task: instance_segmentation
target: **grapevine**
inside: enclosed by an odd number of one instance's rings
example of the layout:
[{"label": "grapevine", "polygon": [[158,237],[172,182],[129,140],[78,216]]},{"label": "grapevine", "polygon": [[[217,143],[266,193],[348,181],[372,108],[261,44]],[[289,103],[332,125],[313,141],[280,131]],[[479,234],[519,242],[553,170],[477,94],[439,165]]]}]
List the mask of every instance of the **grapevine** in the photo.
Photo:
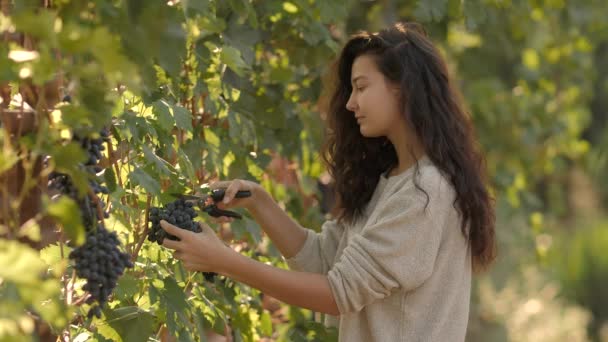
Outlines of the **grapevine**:
[{"label": "grapevine", "polygon": [[82,288],[91,295],[87,300],[87,304],[94,304],[87,313],[87,317],[101,317],[101,309],[106,304],[111,293],[116,286],[118,278],[124,273],[125,268],[133,268],[129,254],[121,251],[120,242],[115,233],[107,230],[104,225],[103,219],[108,217],[109,213],[103,209],[106,205],[98,195],[103,194],[108,194],[108,190],[99,179],[98,174],[104,170],[98,165],[105,147],[104,143],[109,142],[109,131],[104,128],[100,133],[100,138],[84,137],[75,134],[73,139],[87,154],[87,160],[80,166],[90,175],[89,186],[90,190],[85,194],[81,196],[69,176],[55,171],[49,175],[49,189],[57,191],[61,195],[68,196],[77,202],[85,229],[86,241],[83,245],[77,247],[69,254],[69,258],[73,260],[77,276],[88,281]]}]

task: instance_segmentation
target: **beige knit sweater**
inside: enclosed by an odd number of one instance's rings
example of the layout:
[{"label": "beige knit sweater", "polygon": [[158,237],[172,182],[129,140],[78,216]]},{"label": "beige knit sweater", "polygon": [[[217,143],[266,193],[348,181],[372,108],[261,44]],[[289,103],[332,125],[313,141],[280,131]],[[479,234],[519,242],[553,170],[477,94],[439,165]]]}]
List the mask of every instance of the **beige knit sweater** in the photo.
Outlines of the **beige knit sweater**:
[{"label": "beige knit sweater", "polygon": [[[339,318],[327,315],[326,325],[338,325],[340,341],[464,341],[468,320],[472,270],[470,251],[460,229],[461,217],[453,206],[455,194],[452,186],[426,156],[419,160],[419,170],[414,166],[402,173],[388,178],[383,173],[362,218],[352,225],[342,225],[333,220],[325,222],[319,234],[308,229],[305,244],[295,256],[286,260],[292,270],[327,274],[340,314]],[[430,198],[425,211],[426,195],[417,189],[413,181],[414,176]]]}]

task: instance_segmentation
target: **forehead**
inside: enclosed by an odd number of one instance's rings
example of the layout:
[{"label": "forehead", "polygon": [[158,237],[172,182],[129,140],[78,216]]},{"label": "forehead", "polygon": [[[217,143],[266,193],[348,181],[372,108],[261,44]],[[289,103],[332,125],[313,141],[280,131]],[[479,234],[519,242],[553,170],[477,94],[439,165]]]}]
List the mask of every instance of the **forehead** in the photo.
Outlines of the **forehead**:
[{"label": "forehead", "polygon": [[361,55],[356,58],[353,63],[351,71],[351,81],[358,77],[362,76],[369,79],[373,79],[381,76],[380,72],[373,57],[369,55]]}]

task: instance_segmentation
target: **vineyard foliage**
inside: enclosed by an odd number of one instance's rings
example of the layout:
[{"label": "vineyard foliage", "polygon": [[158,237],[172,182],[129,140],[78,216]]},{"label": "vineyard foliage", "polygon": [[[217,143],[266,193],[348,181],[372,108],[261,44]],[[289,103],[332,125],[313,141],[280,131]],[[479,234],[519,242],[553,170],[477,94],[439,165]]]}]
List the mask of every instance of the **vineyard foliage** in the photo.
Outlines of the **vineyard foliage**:
[{"label": "vineyard foliage", "polygon": [[[484,149],[501,213],[522,211],[538,234],[543,228],[543,213],[563,210],[560,184],[537,187],[562,176],[570,163],[585,156],[591,145],[582,137],[593,116],[589,106],[597,97],[597,45],[608,40],[602,2],[582,1],[575,8],[560,1],[534,2],[454,1],[385,2],[325,1],[321,0],[137,1],[132,0],[50,1],[1,1],[0,28],[5,43],[0,46],[0,85],[2,125],[0,134],[0,341],[30,340],[30,336],[52,334],[80,340],[144,341],[172,336],[181,341],[204,340],[210,330],[250,342],[269,336],[279,340],[336,339],[336,330],[324,328],[314,313],[282,304],[275,308],[259,291],[227,279],[186,272],[165,248],[146,240],[151,225],[149,211],[176,200],[172,193],[199,194],[209,182],[238,178],[256,180],[302,225],[317,230],[325,218],[319,209],[317,181],[325,172],[317,152],[323,137],[324,80],[327,71],[348,34],[364,28],[377,29],[391,21],[406,18],[421,20],[450,62],[450,66],[464,94]],[[134,267],[125,271],[98,318],[86,316],[91,307],[82,288],[86,282],[77,275],[69,252],[88,241],[79,201],[89,195],[91,180],[105,184],[108,194],[98,193],[108,217],[98,217],[108,230],[116,233]],[[225,241],[244,254],[279,267],[287,266],[245,210],[243,219],[227,225],[212,224]],[[97,139],[104,128],[111,132],[95,175],[83,169],[88,156],[74,137]],[[69,176],[80,196],[60,196],[47,187],[48,176],[57,173]],[[36,198],[36,212],[30,214],[32,192]],[[196,220],[211,223],[205,213]],[[14,174],[22,175],[15,188]]]}]

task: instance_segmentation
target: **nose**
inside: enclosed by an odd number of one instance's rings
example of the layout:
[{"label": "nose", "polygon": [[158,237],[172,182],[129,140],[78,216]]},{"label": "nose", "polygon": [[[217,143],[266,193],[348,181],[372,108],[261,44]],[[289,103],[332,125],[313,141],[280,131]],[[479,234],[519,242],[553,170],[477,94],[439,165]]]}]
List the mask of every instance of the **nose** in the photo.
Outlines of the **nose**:
[{"label": "nose", "polygon": [[351,94],[346,104],[347,111],[348,110],[352,112],[355,112],[357,108],[355,99],[354,98],[354,92],[351,92]]}]

